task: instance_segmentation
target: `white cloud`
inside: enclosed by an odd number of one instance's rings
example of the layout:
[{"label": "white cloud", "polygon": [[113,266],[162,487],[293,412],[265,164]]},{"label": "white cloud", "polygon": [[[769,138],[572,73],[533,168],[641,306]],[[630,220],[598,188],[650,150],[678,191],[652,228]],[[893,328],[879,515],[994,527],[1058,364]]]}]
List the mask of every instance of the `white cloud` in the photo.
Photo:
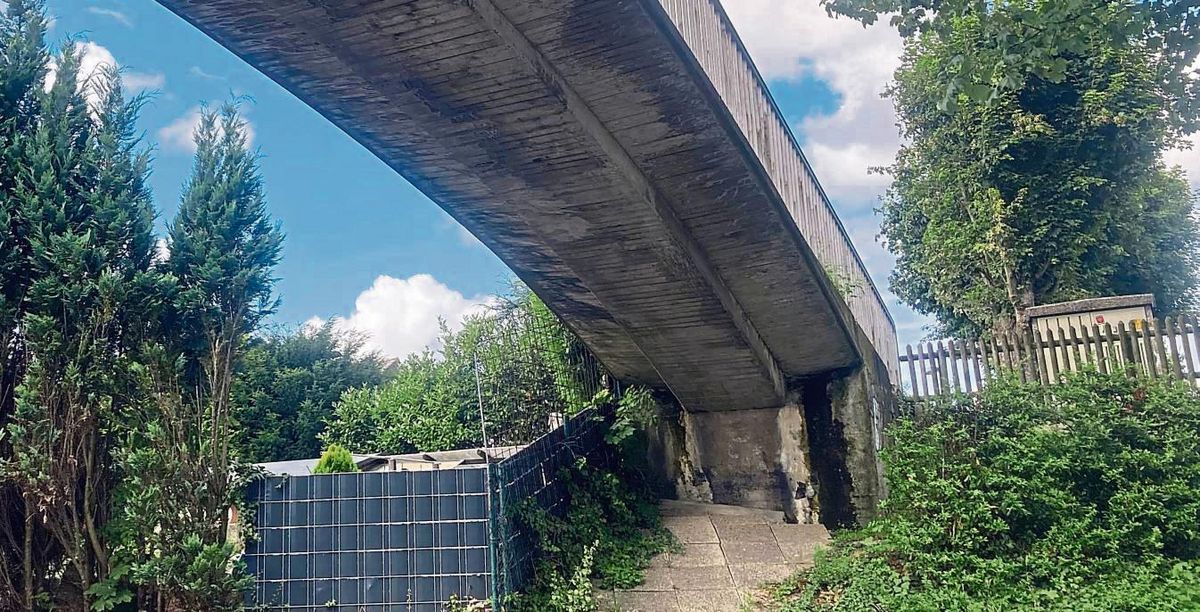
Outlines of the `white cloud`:
[{"label": "white cloud", "polygon": [[[110,51],[106,48],[96,43],[90,41],[74,42],[80,55],[80,61],[77,79],[80,88],[89,107],[93,109],[97,108],[101,102],[101,93],[98,82],[107,70],[118,68],[119,65]],[[47,92],[53,87],[57,77],[57,62],[53,57],[50,61],[44,83],[44,88]]]},{"label": "white cloud", "polygon": [[[347,317],[332,318],[336,326],[362,333],[366,338],[365,349],[376,350],[389,357],[402,358],[429,348],[437,348],[440,334],[439,321],[444,320],[451,330],[460,330],[466,317],[484,312],[495,299],[491,296],[477,296],[469,298],[443,284],[429,274],[417,274],[403,280],[382,274],[376,278],[372,286],[357,297],[354,312]],[[326,320],[314,316],[303,324],[308,328],[322,325]]]},{"label": "white cloud", "polygon": [[133,27],[133,22],[127,15],[117,10],[93,6],[87,8],[87,12],[97,15],[108,17],[127,27]]},{"label": "white cloud", "polygon": [[168,239],[164,237],[160,237],[156,239],[152,256],[155,262],[166,262],[170,257],[170,244]]},{"label": "white cloud", "polygon": [[189,68],[189,73],[198,77],[210,80],[226,80],[225,77],[207,72],[198,66],[193,66]]},{"label": "white cloud", "polygon": [[805,150],[827,192],[844,209],[870,207],[890,182],[888,177],[870,173],[868,168],[891,164],[900,143],[892,103],[880,96],[900,62],[902,43],[897,31],[884,24],[865,28],[855,20],[830,18],[817,0],[739,0],[724,4],[758,68],[768,80],[815,78],[825,83],[839,98],[839,106],[833,114],[813,116],[801,121],[799,132],[806,141]]},{"label": "white cloud", "polygon": [[[201,107],[196,106],[191,108],[167,125],[157,131],[158,140],[166,151],[167,150],[191,154],[197,150],[194,138],[195,132],[201,121]],[[252,124],[243,117],[243,128],[247,146],[252,146],[256,134]]]},{"label": "white cloud", "polygon": [[[77,79],[89,106],[94,109],[101,103],[101,93],[98,82],[107,70],[121,67],[113,55],[106,47],[91,41],[83,41],[75,43],[80,54],[80,64]],[[121,71],[121,78],[124,89],[131,92],[139,92],[154,89],[161,89],[165,84],[164,74],[132,71]],[[57,80],[57,61],[52,58],[49,64],[44,84],[45,91],[49,91]]]},{"label": "white cloud", "polygon": [[165,86],[166,80],[165,75],[161,73],[152,73],[132,71],[124,71],[121,76],[123,85],[128,91],[136,92],[161,89]]}]

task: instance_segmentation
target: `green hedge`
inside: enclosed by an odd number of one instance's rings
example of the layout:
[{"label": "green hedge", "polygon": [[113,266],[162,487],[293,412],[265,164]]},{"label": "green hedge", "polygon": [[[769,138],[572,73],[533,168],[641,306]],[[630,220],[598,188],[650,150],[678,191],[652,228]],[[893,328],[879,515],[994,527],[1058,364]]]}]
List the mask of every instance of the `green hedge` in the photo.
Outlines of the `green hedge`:
[{"label": "green hedge", "polygon": [[919,417],[899,422],[892,430],[894,443],[885,455],[890,493],[882,517],[863,530],[839,535],[833,548],[818,556],[816,567],[775,588],[773,607],[783,610],[990,610],[997,609],[1122,610],[1200,610],[1200,394],[1181,383],[1134,379],[1088,372],[1052,388],[1001,381],[976,398],[961,397],[923,407]]}]

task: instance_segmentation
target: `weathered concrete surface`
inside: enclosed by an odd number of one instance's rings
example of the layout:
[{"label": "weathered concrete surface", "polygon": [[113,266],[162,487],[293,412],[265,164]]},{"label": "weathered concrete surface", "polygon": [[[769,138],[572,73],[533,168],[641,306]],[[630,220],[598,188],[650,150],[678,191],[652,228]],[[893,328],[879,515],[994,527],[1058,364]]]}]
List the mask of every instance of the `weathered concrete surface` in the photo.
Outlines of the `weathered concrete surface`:
[{"label": "weathered concrete surface", "polygon": [[620,379],[668,386],[689,412],[779,407],[786,402],[786,380],[857,366],[864,358],[853,338],[853,319],[761,164],[721,100],[657,2],[643,0],[159,0],[322,113],[404,176],[480,238],[549,304]]},{"label": "weathered concrete surface", "polygon": [[686,412],[665,404],[658,425],[649,435],[647,462],[663,496],[684,500],[782,511],[790,522],[817,523],[833,528],[861,524],[873,517],[887,490],[878,453],[886,442],[883,432],[895,417],[895,396],[882,360],[875,359],[860,366],[792,382],[789,405],[778,408],[706,412]]},{"label": "weathered concrete surface", "polygon": [[799,570],[811,566],[816,551],[829,543],[829,531],[818,525],[786,524],[781,513],[707,504],[666,501],[662,504],[663,522],[682,545],[682,551],[664,554],[654,559],[643,584],[626,591],[597,591],[597,599],[603,611],[616,610],[623,612],[738,612],[745,609],[763,583],[782,580]]}]

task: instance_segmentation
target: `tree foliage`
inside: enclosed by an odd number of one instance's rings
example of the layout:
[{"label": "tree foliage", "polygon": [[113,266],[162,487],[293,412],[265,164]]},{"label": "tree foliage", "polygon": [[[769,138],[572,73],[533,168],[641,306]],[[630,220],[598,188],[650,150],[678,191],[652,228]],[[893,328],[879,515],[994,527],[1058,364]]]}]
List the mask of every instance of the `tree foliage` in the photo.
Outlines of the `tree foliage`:
[{"label": "tree foliage", "polygon": [[894,443],[884,454],[890,491],[881,517],[861,531],[841,536],[831,551],[819,556],[815,567],[777,590],[782,610],[958,610],[991,609],[1042,610],[1190,610],[1200,607],[1200,397],[1187,383],[1086,372],[1051,388],[1005,380],[988,386],[978,398],[960,397],[925,407],[918,418],[900,422],[892,431]]},{"label": "tree foliage", "polygon": [[579,340],[525,287],[515,287],[509,296],[489,312],[466,319],[460,331],[442,330],[439,350],[412,355],[396,366],[392,379],[379,386],[346,390],[337,405],[322,439],[362,453],[393,453],[422,452],[469,448],[482,444],[485,430],[490,446],[525,443],[548,430],[551,415],[572,414],[592,404],[598,370]]},{"label": "tree foliage", "polygon": [[1200,83],[1189,74],[1200,50],[1200,6],[1192,0],[1006,0],[992,3],[978,0],[820,0],[830,14],[849,17],[870,26],[883,16],[908,40],[930,36],[943,39],[953,38],[966,20],[975,24],[982,44],[965,48],[938,66],[937,78],[942,87],[936,96],[942,108],[952,108],[961,92],[977,102],[1023,87],[1030,76],[1057,84],[1068,78],[1071,63],[1100,49],[1139,52],[1147,61],[1165,95],[1165,112],[1190,131],[1200,126],[1196,112]]},{"label": "tree foliage", "polygon": [[239,608],[246,577],[228,576],[219,581],[199,580],[188,571],[212,572],[212,568],[177,565],[196,553],[226,569],[234,564],[236,551],[227,541],[229,508],[241,504],[243,487],[252,472],[236,455],[232,388],[238,359],[248,336],[272,309],[273,269],[278,260],[282,235],[267,213],[256,155],[248,148],[236,106],[228,104],[217,110],[203,110],[195,136],[197,154],[178,214],[169,227],[168,258],[161,266],[173,282],[161,344],[146,352],[144,384],[147,400],[139,417],[139,426],[127,434],[117,462],[126,476],[117,488],[118,504],[112,532],[119,534],[116,548],[131,569],[132,582],[139,587],[139,601],[158,601],[158,607],[219,610]]},{"label": "tree foliage", "polygon": [[243,459],[255,462],[280,461],[316,457],[322,450],[320,435],[324,432],[326,422],[333,417],[333,405],[347,390],[381,385],[389,374],[383,359],[379,355],[364,350],[362,338],[352,332],[343,331],[331,322],[314,329],[307,328],[252,338],[247,347],[234,383],[234,402],[238,424],[234,439]]},{"label": "tree foliage", "polygon": [[1031,70],[1017,83],[982,101],[960,92],[948,110],[942,102],[949,73],[961,59],[1002,43],[988,25],[989,16],[962,16],[910,39],[889,95],[893,97],[906,141],[890,171],[895,180],[882,205],[882,233],[888,247],[899,257],[891,284],[898,295],[919,311],[936,316],[944,331],[973,334],[1004,321],[1023,321],[1024,309],[1040,303],[1126,293],[1154,293],[1160,309],[1170,311],[1190,306],[1195,298],[1198,240],[1194,198],[1179,170],[1165,167],[1160,157],[1192,122],[1181,99],[1164,82],[1162,63],[1144,47],[1116,44],[1097,35],[1083,53],[1059,55],[1065,62],[1053,79]]},{"label": "tree foliage", "polygon": [[71,41],[53,55],[44,44],[46,19],[40,2],[13,0],[0,20],[0,445],[0,609],[109,609],[136,604],[139,609],[236,609],[247,578],[236,571],[235,552],[226,537],[228,509],[248,474],[231,451],[230,383],[243,341],[269,311],[272,268],[278,257],[280,235],[267,218],[253,154],[246,147],[235,108],[205,113],[199,133],[197,162],[179,218],[171,225],[170,261],[155,262],[154,209],[147,181],[150,156],[134,128],[143,98],[125,98],[119,74],[112,67],[81,73],[81,46]]}]

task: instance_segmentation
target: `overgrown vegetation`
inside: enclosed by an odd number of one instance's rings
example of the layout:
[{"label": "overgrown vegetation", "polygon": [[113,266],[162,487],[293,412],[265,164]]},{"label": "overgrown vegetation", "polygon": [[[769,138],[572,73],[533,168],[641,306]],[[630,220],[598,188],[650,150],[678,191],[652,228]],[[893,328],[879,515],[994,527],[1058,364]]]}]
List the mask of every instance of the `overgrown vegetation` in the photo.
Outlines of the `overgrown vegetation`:
[{"label": "overgrown vegetation", "polygon": [[881,517],[866,528],[839,536],[833,548],[818,555],[816,565],[774,589],[772,607],[778,610],[990,610],[1013,609],[1085,610],[1187,610],[1200,608],[1200,397],[1187,384],[1086,372],[1051,388],[1006,381],[991,385],[976,399],[961,397],[924,407],[918,417],[900,422],[892,431],[893,443],[885,455],[890,492]]},{"label": "overgrown vegetation", "polygon": [[[630,589],[642,583],[646,569],[654,556],[678,546],[672,534],[661,525],[656,498],[622,459],[624,453],[613,444],[614,432],[621,432],[627,425],[609,426],[604,447],[590,457],[581,457],[572,466],[565,468],[556,477],[567,485],[567,511],[559,516],[539,507],[534,499],[527,500],[513,511],[514,520],[537,535],[537,563],[533,582],[525,592],[516,596],[507,605],[517,612],[586,612],[598,609],[593,595],[593,583],[601,589]],[[650,395],[644,391],[635,391],[631,406],[644,406]],[[622,441],[630,439],[624,434],[617,433],[616,438]]]},{"label": "overgrown vegetation", "polygon": [[321,437],[327,421],[333,417],[334,405],[346,390],[379,385],[386,381],[391,373],[382,357],[364,349],[364,338],[329,322],[317,328],[303,328],[257,336],[250,339],[240,362],[233,389],[238,425],[234,443],[245,460],[256,462],[307,459],[318,456],[322,449]]},{"label": "overgrown vegetation", "polygon": [[515,285],[507,297],[489,311],[467,319],[458,332],[443,328],[438,349],[410,356],[394,367],[391,379],[378,386],[349,389],[339,398],[321,440],[342,445],[355,452],[392,454],[451,450],[480,446],[485,428],[492,446],[526,443],[546,431],[551,414],[572,415],[589,405],[592,393],[581,378],[591,373],[586,352],[579,340],[526,287]]}]

